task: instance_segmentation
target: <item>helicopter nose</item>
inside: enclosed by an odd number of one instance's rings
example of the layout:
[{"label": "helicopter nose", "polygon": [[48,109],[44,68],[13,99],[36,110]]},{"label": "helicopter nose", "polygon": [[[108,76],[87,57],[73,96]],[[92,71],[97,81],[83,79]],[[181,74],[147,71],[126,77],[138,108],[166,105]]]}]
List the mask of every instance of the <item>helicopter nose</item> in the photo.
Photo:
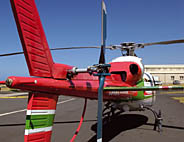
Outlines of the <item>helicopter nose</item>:
[{"label": "helicopter nose", "polygon": [[132,75],[136,75],[138,72],[138,65],[135,64],[131,64],[129,67],[130,71]]}]

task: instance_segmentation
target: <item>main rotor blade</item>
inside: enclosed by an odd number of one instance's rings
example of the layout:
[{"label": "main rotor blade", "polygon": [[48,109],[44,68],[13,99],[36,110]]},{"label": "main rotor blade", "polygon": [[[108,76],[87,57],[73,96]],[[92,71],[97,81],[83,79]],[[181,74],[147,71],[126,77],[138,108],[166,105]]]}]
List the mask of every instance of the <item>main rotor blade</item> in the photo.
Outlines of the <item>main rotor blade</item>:
[{"label": "main rotor blade", "polygon": [[159,45],[166,45],[171,44],[184,43],[184,39],[178,39],[180,40],[176,40],[164,41],[159,42],[145,43],[141,45],[146,46]]},{"label": "main rotor blade", "polygon": [[104,91],[150,91],[165,90],[176,90],[174,91],[179,90],[184,90],[184,86],[145,86],[143,87],[106,87],[105,86]]},{"label": "main rotor blade", "polygon": [[105,44],[106,40],[106,36],[107,37],[106,33],[108,33],[106,31],[107,15],[106,7],[104,1],[102,0],[102,14],[101,19],[102,17],[102,24],[101,22],[102,27],[101,36],[101,49],[100,53],[99,64],[105,64],[105,50],[106,42]]},{"label": "main rotor blade", "polygon": [[101,46],[100,56],[99,60],[99,64],[104,64],[105,62],[105,47],[103,46]]},{"label": "main rotor blade", "polygon": [[73,47],[59,48],[51,48],[50,50],[54,51],[55,50],[63,50],[76,49],[86,49],[93,48],[91,49],[97,48],[101,48],[96,46],[92,46],[90,47]]},{"label": "main rotor blade", "polygon": [[[87,49],[91,48],[92,49],[97,48],[101,48],[96,46],[92,46],[90,47],[73,47],[59,48],[53,48],[49,49],[52,51],[59,50],[67,50],[80,49]],[[9,56],[22,54],[25,52],[15,52],[13,53],[0,54],[0,57],[7,56]]]},{"label": "main rotor blade", "polygon": [[10,56],[14,55],[23,54],[23,52],[17,52],[13,53],[1,54],[0,57],[6,56]]}]

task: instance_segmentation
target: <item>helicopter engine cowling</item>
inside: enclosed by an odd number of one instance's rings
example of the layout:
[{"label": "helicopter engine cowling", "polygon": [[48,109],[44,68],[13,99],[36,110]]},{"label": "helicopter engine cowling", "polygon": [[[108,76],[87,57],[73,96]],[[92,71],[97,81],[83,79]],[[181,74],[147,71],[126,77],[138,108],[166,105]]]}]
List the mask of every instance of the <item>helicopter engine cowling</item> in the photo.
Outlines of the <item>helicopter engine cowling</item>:
[{"label": "helicopter engine cowling", "polygon": [[132,86],[136,84],[142,77],[144,73],[144,69],[143,65],[141,61],[143,59],[133,56],[123,56],[115,59],[110,62],[111,66],[110,71],[112,80],[117,81],[121,81],[126,83]]}]

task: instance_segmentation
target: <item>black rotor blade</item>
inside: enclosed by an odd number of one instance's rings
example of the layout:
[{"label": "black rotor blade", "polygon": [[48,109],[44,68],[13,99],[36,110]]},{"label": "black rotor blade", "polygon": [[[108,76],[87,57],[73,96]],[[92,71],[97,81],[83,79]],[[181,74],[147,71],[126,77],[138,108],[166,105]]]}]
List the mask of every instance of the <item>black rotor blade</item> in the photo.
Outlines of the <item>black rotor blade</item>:
[{"label": "black rotor blade", "polygon": [[101,48],[96,46],[92,46],[90,47],[73,47],[59,48],[51,48],[50,50],[54,51],[55,50],[64,50],[77,49],[87,49],[91,48],[92,49],[97,48]]},{"label": "black rotor blade", "polygon": [[[97,48],[101,48],[96,46],[92,46],[90,47],[73,47],[59,48],[53,48],[49,49],[52,51],[59,50],[67,50],[80,49],[87,49],[91,48],[92,49]],[[13,53],[0,54],[0,57],[7,56],[9,56],[22,54],[25,52],[15,52]]]},{"label": "black rotor blade", "polygon": [[[104,57],[105,52],[105,48],[108,49],[113,49],[113,47],[111,46],[106,47],[102,45],[101,47],[96,46],[82,47],[83,46],[79,47],[74,47],[58,48],[53,48],[49,49],[52,51],[59,50],[66,50],[81,49],[89,49],[89,48],[93,49],[98,48],[96,49],[101,48],[99,63],[105,63],[105,55]],[[184,39],[180,39],[178,40],[174,40],[164,41],[158,42],[144,43],[139,45],[141,46],[145,47],[144,46],[161,45],[167,45],[171,44],[184,43]],[[15,52],[13,53],[0,54],[0,57],[7,56],[9,56],[22,54],[25,52]]]},{"label": "black rotor blade", "polygon": [[15,52],[13,53],[1,54],[0,57],[6,56],[10,56],[14,55],[23,54],[25,52]]},{"label": "black rotor blade", "polygon": [[178,39],[180,40],[176,40],[164,41],[159,42],[145,43],[141,45],[146,46],[159,45],[166,45],[171,44],[184,43],[184,39]]},{"label": "black rotor blade", "polygon": [[105,64],[105,47],[102,45],[100,53],[99,64]]}]

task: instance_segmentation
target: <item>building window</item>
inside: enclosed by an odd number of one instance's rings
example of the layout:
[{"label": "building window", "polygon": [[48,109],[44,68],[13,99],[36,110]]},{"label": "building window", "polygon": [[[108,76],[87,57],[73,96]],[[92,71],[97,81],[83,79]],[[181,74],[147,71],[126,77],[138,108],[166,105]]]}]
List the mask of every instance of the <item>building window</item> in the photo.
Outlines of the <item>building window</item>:
[{"label": "building window", "polygon": [[180,76],[180,80],[184,80],[184,76]]},{"label": "building window", "polygon": [[175,77],[173,76],[171,76],[171,80],[174,80]]}]

